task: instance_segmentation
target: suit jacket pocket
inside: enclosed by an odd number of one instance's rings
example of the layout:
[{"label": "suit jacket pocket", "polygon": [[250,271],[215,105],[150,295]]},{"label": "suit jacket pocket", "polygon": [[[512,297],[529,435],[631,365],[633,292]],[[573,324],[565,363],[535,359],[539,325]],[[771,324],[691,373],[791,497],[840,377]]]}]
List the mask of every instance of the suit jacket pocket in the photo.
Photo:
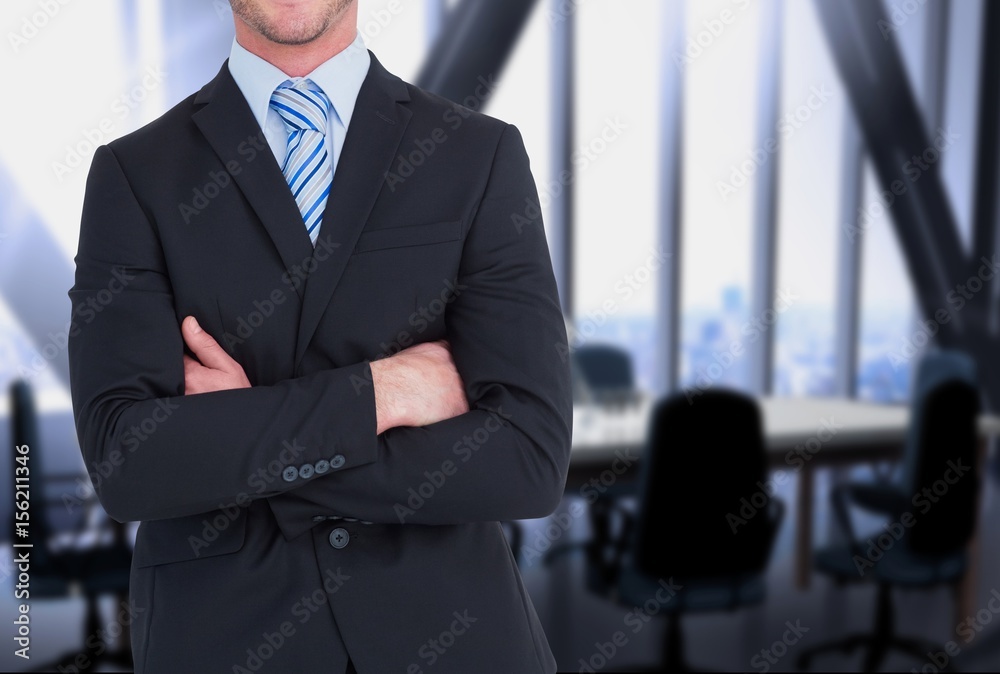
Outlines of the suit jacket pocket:
[{"label": "suit jacket pocket", "polygon": [[385,249],[433,244],[460,240],[462,231],[461,221],[450,221],[419,225],[412,225],[372,230],[362,232],[354,249],[355,254]]},{"label": "suit jacket pocket", "polygon": [[222,555],[239,551],[244,545],[247,514],[246,508],[235,508],[231,510],[222,510],[179,518],[141,522],[137,535],[132,566],[139,568]]}]

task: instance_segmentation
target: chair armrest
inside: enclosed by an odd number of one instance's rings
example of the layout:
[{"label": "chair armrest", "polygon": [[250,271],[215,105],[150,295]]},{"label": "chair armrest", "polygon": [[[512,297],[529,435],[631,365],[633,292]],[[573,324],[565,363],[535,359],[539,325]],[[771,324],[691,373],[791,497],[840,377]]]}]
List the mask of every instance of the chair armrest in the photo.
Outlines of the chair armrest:
[{"label": "chair armrest", "polygon": [[893,484],[871,483],[845,483],[834,486],[830,495],[836,520],[842,532],[848,540],[853,554],[863,555],[860,542],[856,537],[850,517],[850,506],[853,505],[867,511],[876,512],[897,516],[905,510],[907,499]]}]

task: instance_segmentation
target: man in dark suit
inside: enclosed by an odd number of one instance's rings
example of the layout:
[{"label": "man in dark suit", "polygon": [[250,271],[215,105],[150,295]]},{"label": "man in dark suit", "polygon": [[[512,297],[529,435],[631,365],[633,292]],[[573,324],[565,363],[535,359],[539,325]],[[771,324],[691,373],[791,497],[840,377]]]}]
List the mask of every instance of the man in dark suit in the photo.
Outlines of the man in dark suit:
[{"label": "man in dark suit", "polygon": [[140,521],[132,570],[133,646],[136,672],[494,672],[506,674],[555,671],[555,663],[498,522],[550,514],[561,497],[570,453],[571,402],[564,327],[526,152],[517,129],[419,90],[387,72],[356,37],[357,0],[232,0],[238,37],[231,57],[214,80],[153,123],[98,150],[88,179],[74,286],[70,352],[74,408],[81,447],[102,503],[116,521]]}]

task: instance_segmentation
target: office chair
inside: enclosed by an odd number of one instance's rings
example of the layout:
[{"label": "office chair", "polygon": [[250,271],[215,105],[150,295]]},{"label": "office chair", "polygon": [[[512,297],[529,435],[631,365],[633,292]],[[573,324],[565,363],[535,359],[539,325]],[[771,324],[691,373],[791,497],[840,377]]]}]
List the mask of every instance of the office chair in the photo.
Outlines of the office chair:
[{"label": "office chair", "polygon": [[[636,396],[631,357],[626,351],[609,345],[584,345],[571,350],[570,361],[574,402],[598,403],[607,405],[625,403],[634,400]],[[514,559],[520,564],[522,544],[524,536],[522,525],[517,521],[502,522]],[[613,491],[603,495],[599,503],[590,505],[591,517],[602,518],[606,516],[607,504],[614,496],[629,494],[628,489]]]},{"label": "office chair", "polygon": [[631,356],[625,351],[613,345],[582,345],[572,352],[572,370],[581,379],[585,389],[596,403],[609,403],[627,401],[635,395],[635,386]]},{"label": "office chair", "polygon": [[[968,566],[966,549],[976,527],[979,475],[977,461],[977,420],[980,409],[974,362],[962,353],[944,351],[928,355],[921,364],[914,394],[913,413],[903,457],[902,469],[897,479],[838,485],[830,495],[835,516],[849,543],[820,549],[815,556],[815,567],[841,585],[848,582],[871,581],[878,584],[874,628],[871,633],[854,635],[804,651],[798,659],[799,668],[804,670],[817,655],[832,651],[847,652],[865,648],[864,671],[876,671],[890,650],[903,652],[922,660],[928,652],[942,651],[944,647],[918,639],[895,635],[891,588],[930,589],[947,584],[956,589]],[[853,504],[865,510],[886,514],[899,537],[884,538],[875,551],[855,536],[848,507]],[[967,467],[969,472],[960,475],[950,466]],[[924,490],[935,488],[933,501],[924,495]],[[887,532],[881,529],[872,539],[877,540]]]},{"label": "office chair", "polygon": [[[667,616],[668,623],[661,663],[650,671],[689,669],[684,657],[680,618],[682,613],[729,610],[762,602],[766,593],[763,576],[784,511],[783,504],[760,487],[766,482],[766,459],[761,417],[756,401],[740,393],[710,389],[690,403],[683,394],[672,396],[657,404],[652,416],[647,449],[642,458],[638,512],[618,511],[624,524],[617,535],[609,528],[596,529],[590,542],[567,544],[549,552],[547,563],[576,547],[585,550],[587,589],[629,606],[642,606],[655,597],[660,605],[656,612]],[[661,581],[681,586],[664,603]],[[740,511],[743,497],[757,506],[755,512]]]},{"label": "office chair", "polygon": [[[107,649],[100,653],[85,652],[82,648],[90,648],[93,635],[107,633],[107,624],[102,623],[97,600],[102,595],[112,594],[127,602],[131,552],[125,540],[124,528],[116,523],[113,544],[81,550],[74,548],[57,551],[50,549],[53,532],[46,508],[56,505],[65,506],[60,499],[45,498],[44,487],[55,481],[45,479],[41,470],[44,461],[42,447],[39,441],[38,421],[30,388],[26,382],[19,380],[10,385],[12,445],[28,445],[31,498],[29,512],[29,538],[14,538],[14,543],[31,542],[31,598],[66,598],[77,588],[86,596],[87,603],[83,646],[80,651],[66,654],[54,663],[40,667],[36,671],[66,670],[75,671],[77,656],[83,651],[92,666],[102,662],[131,668],[133,664],[128,643],[128,625],[123,625],[120,639],[125,645],[122,650],[114,651]],[[17,460],[20,454],[13,452],[14,475],[18,475],[16,468],[21,465]],[[15,519],[12,533],[17,530]]]}]

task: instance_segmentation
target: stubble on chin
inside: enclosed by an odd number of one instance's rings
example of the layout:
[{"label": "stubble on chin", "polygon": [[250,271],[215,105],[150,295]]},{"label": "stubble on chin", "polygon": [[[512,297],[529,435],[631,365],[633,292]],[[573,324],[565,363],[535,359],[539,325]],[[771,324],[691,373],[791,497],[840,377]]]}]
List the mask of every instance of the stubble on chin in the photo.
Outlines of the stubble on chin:
[{"label": "stubble on chin", "polygon": [[310,43],[326,33],[344,13],[354,0],[332,0],[325,6],[323,11],[311,16],[305,16],[276,21],[268,15],[256,0],[231,0],[232,12],[253,30],[271,42],[278,44],[296,46]]}]

